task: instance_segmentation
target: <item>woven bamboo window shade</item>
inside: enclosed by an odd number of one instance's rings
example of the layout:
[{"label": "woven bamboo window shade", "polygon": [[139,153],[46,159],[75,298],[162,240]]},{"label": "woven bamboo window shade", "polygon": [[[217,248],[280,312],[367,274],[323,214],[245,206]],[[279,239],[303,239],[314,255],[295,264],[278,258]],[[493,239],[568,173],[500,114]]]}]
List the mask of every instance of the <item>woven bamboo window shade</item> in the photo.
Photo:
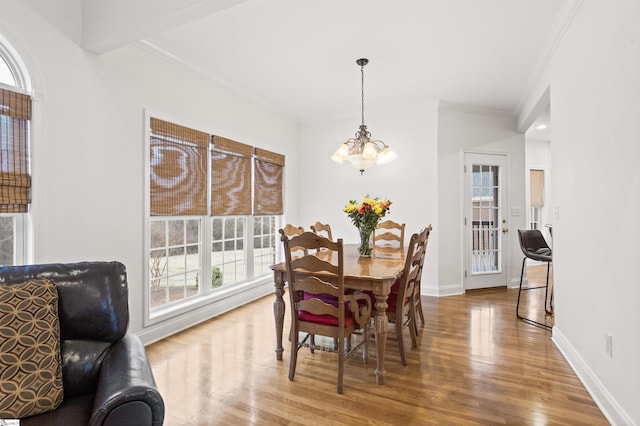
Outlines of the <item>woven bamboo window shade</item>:
[{"label": "woven bamboo window shade", "polygon": [[210,138],[209,134],[157,119],[151,117],[150,162],[150,214],[156,216],[207,215],[207,167]]},{"label": "woven bamboo window shade", "polygon": [[265,215],[279,215],[283,214],[283,180],[284,156],[259,148],[255,148],[255,174],[254,197],[254,215],[258,216]]},{"label": "woven bamboo window shade", "polygon": [[30,201],[30,192],[31,184],[29,152],[29,123],[31,119],[31,98],[27,95],[0,88],[0,213],[23,213],[28,212]]},{"label": "woven bamboo window shade", "polygon": [[213,135],[212,161],[211,166],[211,216],[251,215],[252,177],[252,161],[253,147],[228,139]]},{"label": "woven bamboo window shade", "polygon": [[530,169],[530,205],[533,207],[540,207],[544,206],[544,170],[538,170]]}]

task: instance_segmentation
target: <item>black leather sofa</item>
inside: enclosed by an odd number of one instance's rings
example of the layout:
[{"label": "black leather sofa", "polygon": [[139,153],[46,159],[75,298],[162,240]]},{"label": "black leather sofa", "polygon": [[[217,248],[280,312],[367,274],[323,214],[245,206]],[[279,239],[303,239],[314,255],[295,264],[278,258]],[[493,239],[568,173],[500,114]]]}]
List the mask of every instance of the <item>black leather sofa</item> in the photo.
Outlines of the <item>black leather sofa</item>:
[{"label": "black leather sofa", "polygon": [[46,425],[162,425],[164,420],[164,403],[156,386],[144,346],[136,335],[127,332],[129,319],[127,278],[125,266],[118,262],[85,262],[70,264],[50,264],[0,267],[0,285],[18,284],[27,280],[47,278],[54,281],[58,294],[58,314],[60,321],[60,344],[64,398],[61,405],[53,411],[21,419],[21,426]]}]

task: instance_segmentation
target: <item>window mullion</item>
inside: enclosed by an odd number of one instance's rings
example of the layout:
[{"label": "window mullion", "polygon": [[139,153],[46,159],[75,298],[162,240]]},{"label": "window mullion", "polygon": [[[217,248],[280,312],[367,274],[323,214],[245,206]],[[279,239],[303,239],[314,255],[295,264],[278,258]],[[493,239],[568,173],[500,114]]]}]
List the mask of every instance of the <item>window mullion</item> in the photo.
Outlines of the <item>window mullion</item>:
[{"label": "window mullion", "polygon": [[245,220],[246,231],[245,233],[244,248],[246,275],[249,280],[252,280],[254,277],[254,236],[255,216],[248,216]]},{"label": "window mullion", "polygon": [[165,252],[166,265],[165,272],[163,278],[165,290],[165,304],[169,302],[170,298],[169,277],[170,272],[169,263],[169,256],[170,252],[169,247],[170,247],[168,238],[169,232],[169,222],[164,220],[165,230],[165,248],[164,246]]},{"label": "window mullion", "polygon": [[[211,227],[212,217],[203,217],[200,235],[201,251],[200,257],[201,261],[201,276],[202,276],[200,289],[200,293],[205,295],[211,293],[213,290],[211,285],[205,285],[205,282],[210,282],[210,278],[212,269],[212,225]],[[207,281],[206,277],[210,277]]]}]

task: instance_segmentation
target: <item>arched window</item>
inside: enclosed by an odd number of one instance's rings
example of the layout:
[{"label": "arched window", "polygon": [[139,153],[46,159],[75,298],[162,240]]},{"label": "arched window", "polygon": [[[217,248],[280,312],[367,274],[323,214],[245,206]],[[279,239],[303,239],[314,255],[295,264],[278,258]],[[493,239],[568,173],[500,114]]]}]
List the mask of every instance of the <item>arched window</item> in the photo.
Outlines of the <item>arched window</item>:
[{"label": "arched window", "polygon": [[15,86],[16,82],[12,72],[9,66],[4,58],[0,56],[0,82],[8,86]]},{"label": "arched window", "polygon": [[24,264],[30,261],[31,246],[29,237],[31,202],[31,137],[32,113],[31,82],[22,61],[12,48],[0,35],[0,265]]}]

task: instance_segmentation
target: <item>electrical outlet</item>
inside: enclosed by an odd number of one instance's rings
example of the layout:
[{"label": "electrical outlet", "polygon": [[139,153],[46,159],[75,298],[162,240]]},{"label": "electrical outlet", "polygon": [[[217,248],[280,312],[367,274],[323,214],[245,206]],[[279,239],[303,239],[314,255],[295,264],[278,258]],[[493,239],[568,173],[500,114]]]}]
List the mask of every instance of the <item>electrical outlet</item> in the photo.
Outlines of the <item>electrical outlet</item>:
[{"label": "electrical outlet", "polygon": [[611,359],[612,357],[612,336],[606,333],[605,334],[605,352]]}]

